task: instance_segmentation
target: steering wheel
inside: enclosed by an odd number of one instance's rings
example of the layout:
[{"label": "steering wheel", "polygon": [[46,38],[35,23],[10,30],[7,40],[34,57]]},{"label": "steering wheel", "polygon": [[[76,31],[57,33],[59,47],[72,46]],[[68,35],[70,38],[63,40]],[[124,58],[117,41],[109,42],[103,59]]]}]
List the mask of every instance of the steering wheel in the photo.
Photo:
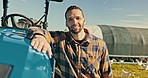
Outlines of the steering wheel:
[{"label": "steering wheel", "polygon": [[[8,27],[21,28],[27,28],[31,26],[34,26],[35,24],[32,19],[29,18],[21,14],[10,14],[6,16],[3,20],[3,24],[4,26],[2,27]],[[11,26],[10,27],[10,25],[11,25]]]}]

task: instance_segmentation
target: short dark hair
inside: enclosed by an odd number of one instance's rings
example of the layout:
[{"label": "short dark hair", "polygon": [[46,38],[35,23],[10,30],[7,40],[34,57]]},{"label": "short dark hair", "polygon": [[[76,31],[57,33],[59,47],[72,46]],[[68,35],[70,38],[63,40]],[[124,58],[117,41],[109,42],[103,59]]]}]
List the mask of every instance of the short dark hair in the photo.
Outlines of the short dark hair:
[{"label": "short dark hair", "polygon": [[66,11],[65,14],[65,18],[66,20],[66,15],[68,11],[75,9],[79,9],[82,13],[82,14],[84,18],[84,14],[81,8],[75,5],[71,5],[73,6],[69,6]]}]

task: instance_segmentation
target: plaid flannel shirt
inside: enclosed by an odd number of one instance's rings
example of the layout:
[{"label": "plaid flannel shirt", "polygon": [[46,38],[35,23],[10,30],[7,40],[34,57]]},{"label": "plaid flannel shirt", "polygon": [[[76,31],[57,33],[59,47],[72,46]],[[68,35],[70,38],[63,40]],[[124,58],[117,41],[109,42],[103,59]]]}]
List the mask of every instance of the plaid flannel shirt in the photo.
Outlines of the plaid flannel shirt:
[{"label": "plaid flannel shirt", "polygon": [[[84,39],[83,42],[79,43],[72,38],[70,33],[69,32],[57,31],[51,32],[53,31],[46,32],[48,31],[43,30],[36,28],[38,29],[30,29],[34,31],[30,34],[27,35],[29,36],[27,37],[32,38],[34,34],[40,34],[45,36],[45,38],[51,42],[51,40],[53,40],[51,46],[52,44],[52,48],[53,56],[55,59],[58,65],[58,67],[61,73],[62,78],[113,78],[112,75],[112,73],[110,61],[107,47],[104,41],[90,34],[89,34],[87,29],[85,29],[85,33],[87,34]],[[46,36],[44,35],[48,35],[48,37]]]}]

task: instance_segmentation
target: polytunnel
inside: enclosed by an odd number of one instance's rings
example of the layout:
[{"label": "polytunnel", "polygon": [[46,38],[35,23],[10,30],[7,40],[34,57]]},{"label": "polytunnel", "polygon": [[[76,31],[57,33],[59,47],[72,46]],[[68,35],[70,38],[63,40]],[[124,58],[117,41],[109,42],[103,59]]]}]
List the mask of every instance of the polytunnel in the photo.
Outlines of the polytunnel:
[{"label": "polytunnel", "polygon": [[109,52],[110,55],[113,56],[126,56],[135,57],[133,56],[142,57],[148,57],[148,28],[141,28],[125,27],[114,26],[104,25],[98,25],[96,26],[87,26],[91,33],[101,38],[103,38],[107,45]]}]

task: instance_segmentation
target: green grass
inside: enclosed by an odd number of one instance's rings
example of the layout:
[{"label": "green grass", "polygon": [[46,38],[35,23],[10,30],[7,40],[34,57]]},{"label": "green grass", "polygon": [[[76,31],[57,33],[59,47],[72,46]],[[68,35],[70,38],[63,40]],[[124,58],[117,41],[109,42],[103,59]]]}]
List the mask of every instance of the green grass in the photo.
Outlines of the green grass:
[{"label": "green grass", "polygon": [[[144,70],[143,67],[135,64],[112,64],[113,76],[114,78],[144,78],[148,78],[148,70]],[[123,77],[122,74],[122,70],[124,70],[132,73],[131,74],[130,76],[126,76],[126,77],[125,76]]]}]

